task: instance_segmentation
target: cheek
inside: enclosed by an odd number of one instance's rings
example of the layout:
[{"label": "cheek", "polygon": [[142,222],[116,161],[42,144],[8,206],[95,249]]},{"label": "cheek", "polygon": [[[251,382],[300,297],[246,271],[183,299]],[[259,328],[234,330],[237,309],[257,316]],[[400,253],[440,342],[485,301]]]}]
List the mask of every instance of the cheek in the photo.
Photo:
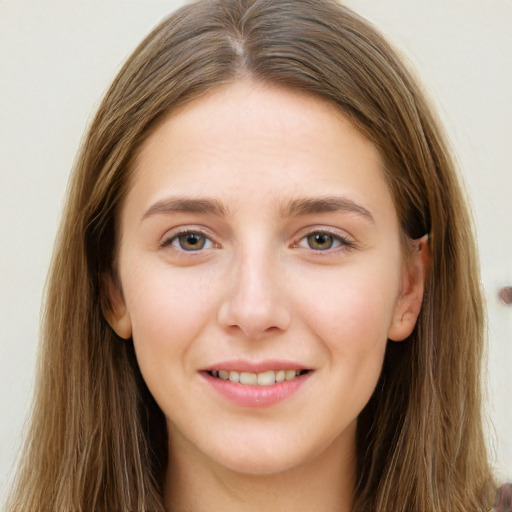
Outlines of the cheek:
[{"label": "cheek", "polygon": [[[390,325],[392,321],[399,288],[399,272],[392,268],[384,269],[353,266],[333,272],[318,273],[302,283],[300,292],[299,307],[305,320],[314,326],[314,330],[321,332],[325,340],[345,340],[349,344],[351,339],[359,345],[365,345],[386,337]],[[325,286],[318,286],[318,283],[325,283]]]},{"label": "cheek", "polygon": [[393,313],[398,293],[399,273],[392,268],[385,271],[377,266],[373,271],[371,267],[360,268],[343,269],[328,277],[317,276],[316,282],[332,283],[323,289],[308,282],[301,292],[301,316],[307,327],[320,340],[331,364],[330,369],[335,380],[350,388],[354,394],[354,400],[361,401],[361,408],[372,393],[381,371],[387,340],[387,334],[393,318]]},{"label": "cheek", "polygon": [[203,276],[197,276],[197,269],[182,269],[176,271],[164,265],[159,268],[154,263],[145,267],[139,265],[139,270],[127,279],[128,286],[124,287],[125,297],[132,324],[134,344],[141,369],[146,360],[164,360],[176,357],[187,350],[192,340],[196,338],[205,324],[212,316],[212,305],[215,294],[211,280]]}]

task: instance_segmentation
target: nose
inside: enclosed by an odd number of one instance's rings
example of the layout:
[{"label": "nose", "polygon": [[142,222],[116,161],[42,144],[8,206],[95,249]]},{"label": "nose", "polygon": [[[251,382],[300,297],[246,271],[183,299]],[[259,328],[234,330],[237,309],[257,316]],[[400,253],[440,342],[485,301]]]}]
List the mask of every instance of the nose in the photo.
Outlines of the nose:
[{"label": "nose", "polygon": [[240,332],[250,339],[259,339],[274,333],[286,330],[290,326],[291,316],[286,300],[285,285],[282,274],[279,270],[276,258],[271,255],[265,255],[262,250],[257,249],[240,256],[231,269],[228,288],[218,311],[218,321],[221,326],[230,330]]}]

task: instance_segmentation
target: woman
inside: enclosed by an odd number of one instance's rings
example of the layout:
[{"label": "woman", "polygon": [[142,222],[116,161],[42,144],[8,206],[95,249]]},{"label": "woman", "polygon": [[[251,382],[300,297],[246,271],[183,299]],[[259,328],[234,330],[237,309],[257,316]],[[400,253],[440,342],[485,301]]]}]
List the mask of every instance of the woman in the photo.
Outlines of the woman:
[{"label": "woman", "polygon": [[495,490],[481,426],[479,369],[483,343],[483,315],[474,244],[467,213],[446,144],[422,94],[398,58],[371,26],[346,9],[330,1],[216,1],[202,1],[181,9],[153,31],[132,55],[109,90],[89,131],[75,170],[48,286],[38,390],[29,441],[9,510],[258,510],[272,506],[286,510],[465,511],[490,510]]}]

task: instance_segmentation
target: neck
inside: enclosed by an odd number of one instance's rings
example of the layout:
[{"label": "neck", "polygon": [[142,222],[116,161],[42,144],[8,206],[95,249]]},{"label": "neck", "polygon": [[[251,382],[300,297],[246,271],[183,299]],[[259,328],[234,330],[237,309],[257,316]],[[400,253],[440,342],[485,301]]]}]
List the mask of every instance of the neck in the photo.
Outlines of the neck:
[{"label": "neck", "polygon": [[331,512],[350,512],[352,504],[355,481],[355,454],[354,443],[348,450],[334,441],[324,452],[298,466],[274,474],[250,474],[237,472],[185,450],[174,450],[171,445],[169,461],[172,461],[166,475],[165,498],[168,512],[241,512],[259,512],[273,510],[300,512],[310,512],[316,510]]}]

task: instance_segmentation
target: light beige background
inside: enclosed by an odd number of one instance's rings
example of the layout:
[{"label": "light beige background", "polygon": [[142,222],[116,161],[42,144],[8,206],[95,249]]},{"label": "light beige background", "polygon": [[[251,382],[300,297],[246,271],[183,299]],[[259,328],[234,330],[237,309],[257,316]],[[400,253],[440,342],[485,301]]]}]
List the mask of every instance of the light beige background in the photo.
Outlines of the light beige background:
[{"label": "light beige background", "polygon": [[[69,171],[83,132],[94,108],[124,59],[148,31],[181,1],[76,0],[54,1],[0,0],[0,380],[0,504],[4,495],[32,392],[41,296]],[[474,206],[490,322],[488,415],[492,418],[488,441],[499,478],[512,478],[512,308],[501,305],[496,295],[500,286],[512,283],[512,0],[351,0],[346,3],[379,26],[413,63],[439,109],[455,146]]]}]

